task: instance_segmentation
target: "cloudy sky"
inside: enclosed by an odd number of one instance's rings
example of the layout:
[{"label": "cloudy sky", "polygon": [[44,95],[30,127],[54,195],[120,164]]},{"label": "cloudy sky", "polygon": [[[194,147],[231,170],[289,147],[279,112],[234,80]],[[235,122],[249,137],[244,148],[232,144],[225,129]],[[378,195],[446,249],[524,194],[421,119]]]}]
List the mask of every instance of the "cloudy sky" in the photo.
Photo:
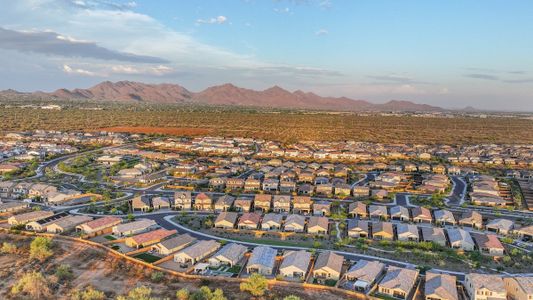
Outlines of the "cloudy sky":
[{"label": "cloudy sky", "polygon": [[533,111],[533,2],[529,0],[504,1],[500,0],[449,0],[445,1],[407,0],[162,0],[155,1],[82,0],[0,0],[0,89],[37,90],[51,91],[60,88],[85,88],[105,80],[131,80],[152,83],[166,82],[180,84],[196,92],[209,86],[230,82],[243,87],[263,89],[276,84],[290,90],[302,89],[326,96],[346,96],[378,103],[394,99],[409,100],[452,108],[471,106],[484,109]]}]

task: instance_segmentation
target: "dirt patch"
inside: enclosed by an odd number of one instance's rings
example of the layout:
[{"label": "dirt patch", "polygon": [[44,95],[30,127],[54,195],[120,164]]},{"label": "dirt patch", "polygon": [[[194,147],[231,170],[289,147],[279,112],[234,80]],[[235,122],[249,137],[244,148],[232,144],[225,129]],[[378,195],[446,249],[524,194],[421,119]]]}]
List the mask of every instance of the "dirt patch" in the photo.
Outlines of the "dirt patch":
[{"label": "dirt patch", "polygon": [[119,126],[113,127],[101,128],[95,131],[102,131],[115,132],[126,133],[149,134],[159,134],[181,136],[194,136],[210,134],[214,130],[205,128],[197,128],[175,127],[136,127]]}]

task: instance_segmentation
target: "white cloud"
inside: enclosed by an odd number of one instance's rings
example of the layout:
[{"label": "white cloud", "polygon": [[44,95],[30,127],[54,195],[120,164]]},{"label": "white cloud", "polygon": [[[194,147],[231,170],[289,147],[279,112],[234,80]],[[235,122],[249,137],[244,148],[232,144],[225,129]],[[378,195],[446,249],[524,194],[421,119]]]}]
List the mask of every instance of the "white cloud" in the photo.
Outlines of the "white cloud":
[{"label": "white cloud", "polygon": [[86,70],[78,68],[73,68],[68,65],[64,64],[66,65],[63,65],[63,70],[65,73],[72,74],[87,76],[99,76],[99,75],[93,72]]},{"label": "white cloud", "polygon": [[195,22],[198,24],[225,24],[223,23],[227,22],[227,17],[221,15],[213,18],[207,19],[199,19]]},{"label": "white cloud", "polygon": [[314,33],[316,34],[314,35],[321,36],[328,35],[329,33],[329,31],[325,29],[320,29]]}]

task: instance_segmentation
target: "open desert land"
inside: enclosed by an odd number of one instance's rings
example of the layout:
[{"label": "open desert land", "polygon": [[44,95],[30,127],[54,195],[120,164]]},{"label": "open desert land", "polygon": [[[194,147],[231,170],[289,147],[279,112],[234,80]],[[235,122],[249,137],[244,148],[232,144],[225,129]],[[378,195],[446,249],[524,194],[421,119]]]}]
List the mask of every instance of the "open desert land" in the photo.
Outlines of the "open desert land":
[{"label": "open desert land", "polygon": [[0,131],[14,131],[38,129],[49,130],[86,130],[90,131],[109,130],[123,132],[180,135],[199,135],[204,134],[224,136],[250,137],[288,142],[307,140],[335,141],[352,140],[383,143],[394,143],[399,142],[433,144],[438,143],[461,144],[490,143],[533,143],[533,120],[516,117],[489,116],[484,118],[457,115],[453,117],[435,116],[411,116],[407,114],[400,116],[376,114],[363,115],[351,114],[335,114],[317,111],[275,110],[232,107],[226,108],[199,106],[167,105],[142,105],[122,104],[108,105],[105,109],[90,111],[80,108],[80,104],[72,104],[61,110],[48,110],[14,107],[6,107],[0,110]]}]

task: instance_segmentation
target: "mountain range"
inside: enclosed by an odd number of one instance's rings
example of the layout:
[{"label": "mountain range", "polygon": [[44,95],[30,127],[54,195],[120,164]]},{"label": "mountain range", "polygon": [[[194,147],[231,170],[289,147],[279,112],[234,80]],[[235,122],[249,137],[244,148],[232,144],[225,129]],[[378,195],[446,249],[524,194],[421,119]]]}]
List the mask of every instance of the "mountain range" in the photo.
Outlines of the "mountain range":
[{"label": "mountain range", "polygon": [[77,99],[127,102],[166,103],[194,103],[212,105],[227,105],[284,108],[329,110],[336,111],[415,111],[424,112],[445,111],[442,108],[425,104],[419,104],[407,101],[392,100],[382,104],[376,104],[363,100],[356,100],[344,97],[323,97],[310,92],[297,91],[291,92],[277,86],[261,91],[243,88],[230,84],[225,84],[211,87],[199,92],[192,92],[177,84],[147,84],[138,82],[126,81],[113,82],[105,81],[87,89],[60,89],[50,93],[41,92],[27,93],[22,93],[12,90],[1,91],[0,94],[8,95],[14,93],[65,100],[73,100]]}]

